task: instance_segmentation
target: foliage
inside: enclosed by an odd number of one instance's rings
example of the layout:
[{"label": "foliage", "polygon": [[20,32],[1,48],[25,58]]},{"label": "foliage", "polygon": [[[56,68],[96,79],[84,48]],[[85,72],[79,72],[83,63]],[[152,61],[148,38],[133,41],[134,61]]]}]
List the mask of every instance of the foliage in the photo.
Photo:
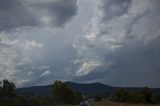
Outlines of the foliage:
[{"label": "foliage", "polygon": [[51,106],[49,105],[54,104],[53,98],[51,97],[40,97],[42,98],[37,98],[37,99],[39,106]]},{"label": "foliage", "polygon": [[98,102],[102,100],[104,98],[102,96],[96,95],[94,97],[95,102]]},{"label": "foliage", "polygon": [[116,90],[113,95],[113,98],[111,98],[115,101],[122,102],[126,102],[129,96],[129,91],[125,88],[121,88],[117,90]]},{"label": "foliage", "polygon": [[152,94],[149,88],[147,87],[143,87],[145,88],[142,88],[136,91],[128,91],[127,89],[123,88],[121,88],[115,91],[112,97],[112,100],[115,101],[120,102],[124,102],[139,103],[151,103],[153,102],[152,95]]},{"label": "foliage", "polygon": [[160,103],[160,95],[156,94],[157,95],[153,95],[152,100],[153,103]]},{"label": "foliage", "polygon": [[[77,92],[75,92],[67,86],[64,82],[60,81],[55,81],[52,88],[52,96],[50,97],[34,97],[34,94],[32,93],[28,95],[24,96],[17,96],[15,93],[15,89],[16,87],[14,83],[7,80],[3,80],[3,82],[0,82],[0,106],[40,106],[47,106],[54,105],[62,103],[63,104],[79,104],[80,102],[83,98],[81,93]],[[150,89],[147,87],[145,87],[135,91],[129,91],[129,90],[125,88],[121,88],[116,90],[111,97],[111,100],[118,102],[122,102],[139,103],[160,103],[160,95],[156,94],[156,95],[151,93]],[[95,94],[94,99],[97,102],[101,101],[103,97]]]},{"label": "foliage", "polygon": [[74,94],[72,90],[66,85],[61,81],[55,81],[54,83],[53,90],[53,94],[54,100],[58,103],[72,103],[72,102],[74,98]]},{"label": "foliage", "polygon": [[61,103],[74,104],[79,103],[82,99],[82,97],[80,93],[74,93],[64,82],[60,81],[56,80],[58,81],[55,81],[53,87],[53,91],[52,89],[53,93],[52,92],[54,100],[56,103]]},{"label": "foliage", "polygon": [[10,99],[14,97],[15,96],[15,92],[14,92],[16,87],[14,83],[12,82],[7,81],[9,80],[3,80],[3,83],[2,94],[5,99]]},{"label": "foliage", "polygon": [[0,106],[32,106],[49,106],[56,103],[71,104],[77,104],[82,100],[82,96],[81,93],[77,92],[73,92],[66,84],[61,81],[55,81],[53,88],[53,96],[51,97],[34,97],[34,94],[32,94],[24,96],[16,96],[15,91],[16,86],[15,85],[14,83],[7,80],[3,80],[3,84],[1,81],[0,84]]},{"label": "foliage", "polygon": [[24,96],[20,96],[18,97],[14,100],[13,105],[18,106],[28,106],[28,104],[26,98],[22,97]]},{"label": "foliage", "polygon": [[1,100],[3,96],[2,91],[3,89],[1,81],[0,84],[0,100]]},{"label": "foliage", "polygon": [[79,104],[80,102],[80,100],[81,102],[83,98],[81,93],[77,92],[75,92],[74,95],[74,104]]},{"label": "foliage", "polygon": [[11,100],[14,96],[15,98],[15,89],[16,87],[14,83],[12,82],[7,81],[9,80],[3,80],[3,85],[1,81],[0,83],[0,101],[7,100]]}]

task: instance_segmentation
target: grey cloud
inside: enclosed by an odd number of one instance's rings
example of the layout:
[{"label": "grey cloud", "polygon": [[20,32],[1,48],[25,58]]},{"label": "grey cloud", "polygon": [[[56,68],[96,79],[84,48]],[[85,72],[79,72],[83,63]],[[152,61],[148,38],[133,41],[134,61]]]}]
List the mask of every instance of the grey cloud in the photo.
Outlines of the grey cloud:
[{"label": "grey cloud", "polygon": [[[1,57],[0,66],[0,78],[8,78],[16,82],[17,86],[28,86],[46,84],[52,83],[52,81],[57,79],[77,81],[78,82],[86,82],[97,81],[116,86],[142,86],[159,87],[159,82],[158,82],[160,74],[159,67],[160,60],[159,56],[160,52],[160,24],[159,26],[160,19],[159,8],[160,10],[159,0],[106,0],[95,1],[87,0],[80,1],[68,0],[25,0],[22,4],[26,6],[26,10],[28,14],[37,13],[33,15],[39,23],[29,25],[27,21],[23,26],[44,26],[42,27],[34,27],[24,28],[16,25],[9,28],[21,27],[22,28],[5,33],[10,37],[6,38],[5,34],[1,37],[0,48],[0,59]],[[52,28],[56,26],[60,27],[65,25],[65,23],[72,19],[77,12],[77,3],[80,10],[73,20],[64,28]],[[51,72],[47,72],[43,75],[46,70]],[[97,7],[95,3],[99,3]],[[91,2],[92,6],[89,7]],[[4,25],[6,24],[4,20]]]},{"label": "grey cloud", "polygon": [[86,75],[78,77],[77,76],[72,78],[71,81],[81,82],[85,82],[99,79],[102,79],[108,76],[108,71],[98,71],[102,69],[96,69],[96,71],[92,71],[92,72]]},{"label": "grey cloud", "polygon": [[28,26],[35,27],[33,26],[40,27],[42,26],[47,27],[59,27],[63,26],[70,20],[71,20],[74,15],[76,15],[77,11],[77,3],[76,5],[77,0],[61,0],[45,1],[47,2],[41,1],[36,1],[38,0],[33,1],[25,0],[27,1],[15,0],[1,0],[0,3],[0,30],[10,30],[8,29],[23,27]]},{"label": "grey cloud", "polygon": [[46,14],[47,16],[48,14],[49,22],[54,26],[63,26],[67,21],[71,20],[73,16],[77,13],[77,0],[54,0],[52,1],[45,2],[41,1],[42,2],[36,2],[31,5],[31,7],[32,7],[38,11],[39,15],[42,15],[42,19],[44,14],[44,19]]},{"label": "grey cloud", "polygon": [[[158,23],[160,22],[159,17],[158,11],[160,6],[157,0],[152,1],[148,0],[144,1],[145,0],[124,0],[120,1],[116,0],[115,1],[109,0],[102,0],[99,7],[98,7],[94,17],[91,20],[87,28],[86,33],[81,39],[81,43],[77,43],[75,47],[79,52],[79,56],[82,60],[86,60],[90,59],[91,60],[96,58],[99,61],[103,63],[104,69],[103,67],[99,69],[90,71],[88,74],[88,79],[91,73],[96,71],[103,72],[106,68],[108,71],[106,77],[102,77],[99,81],[116,86],[116,85],[121,86],[144,86],[148,85],[149,86],[156,87],[160,84],[157,81],[159,73],[157,70],[159,67],[158,65],[160,60],[159,55],[159,39],[156,38],[159,37],[159,33],[160,27]],[[88,45],[92,45],[92,49],[90,46]],[[95,77],[96,79],[96,74]]]},{"label": "grey cloud", "polygon": [[[73,39],[69,38],[66,36],[67,32],[63,32],[62,30],[58,31],[59,30],[43,29],[44,28],[38,29],[40,28],[25,29],[21,28],[21,30],[4,33],[2,37],[0,54],[1,59],[0,64],[1,68],[0,69],[0,73],[1,80],[7,78],[7,79],[15,81],[15,82],[18,87],[27,86],[46,84],[52,83],[53,81],[54,80],[59,79],[63,80],[70,79],[67,70],[71,65],[70,61],[75,58],[75,51],[72,46],[72,43],[71,43]],[[46,75],[45,77],[46,73],[42,73],[47,70],[51,72],[50,73],[47,77]],[[63,42],[60,41],[63,40]]]},{"label": "grey cloud", "polygon": [[[159,40],[155,39],[145,45],[143,41],[133,40],[132,38],[132,40],[125,44],[124,45],[124,46],[115,53],[111,54],[110,55],[106,57],[106,60],[114,62],[115,63],[111,66],[110,67],[110,77],[114,78],[113,79],[107,82],[116,86],[145,86],[149,85],[153,87],[157,87],[159,84],[160,83],[156,81],[159,79],[159,71],[157,70],[159,67],[160,57],[159,59],[160,47],[156,45],[160,45],[159,42]],[[114,81],[114,84],[113,83]]]},{"label": "grey cloud", "polygon": [[124,14],[128,12],[128,10],[130,7],[132,0],[120,0],[122,1],[118,0],[113,0],[115,1],[111,0],[102,0],[101,5],[99,6],[102,10],[104,13],[105,14],[102,20],[103,21],[113,18],[115,18]]},{"label": "grey cloud", "polygon": [[1,0],[0,3],[0,30],[8,30],[12,28],[15,28],[23,26],[33,26],[37,25],[37,21],[35,17],[33,15],[35,14],[33,14],[28,11],[26,6],[22,1],[18,0]]}]

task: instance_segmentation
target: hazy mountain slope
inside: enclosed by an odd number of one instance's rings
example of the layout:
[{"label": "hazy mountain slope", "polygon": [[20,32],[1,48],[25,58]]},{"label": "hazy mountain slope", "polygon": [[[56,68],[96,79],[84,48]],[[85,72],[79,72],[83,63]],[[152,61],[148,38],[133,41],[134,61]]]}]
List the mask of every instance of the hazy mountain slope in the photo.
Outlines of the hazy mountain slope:
[{"label": "hazy mountain slope", "polygon": [[[99,83],[92,83],[82,84],[70,82],[65,82],[71,89],[77,92],[81,92],[83,94],[92,96],[90,95],[96,95],[96,94],[100,95],[104,95],[104,94],[113,92],[116,89],[120,87],[114,87],[106,85]],[[47,85],[45,86],[35,86],[31,87],[21,88],[16,89],[16,91],[18,94],[19,95],[25,95],[29,93],[33,93],[36,96],[49,96],[51,95],[52,85]],[[151,91],[154,93],[160,93],[160,89],[159,88],[155,88],[153,89],[152,87]],[[138,88],[135,87],[135,88],[128,87],[128,89],[134,91],[134,90],[138,90],[140,88],[136,87]]]}]

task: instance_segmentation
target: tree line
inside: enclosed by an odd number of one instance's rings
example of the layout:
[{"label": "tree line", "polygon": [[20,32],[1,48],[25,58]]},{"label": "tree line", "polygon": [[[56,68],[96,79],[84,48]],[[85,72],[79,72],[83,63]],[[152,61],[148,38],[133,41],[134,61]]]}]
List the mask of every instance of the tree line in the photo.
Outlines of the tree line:
[{"label": "tree line", "polygon": [[160,103],[160,95],[156,94],[153,94],[149,88],[148,87],[144,87],[140,89],[135,91],[130,91],[126,88],[122,88],[118,89],[112,94],[110,98],[112,101],[121,102],[137,103]]},{"label": "tree line", "polygon": [[53,104],[79,104],[79,103],[83,98],[81,93],[72,91],[64,82],[58,80],[54,82],[52,89],[52,96],[48,97],[34,97],[34,95],[35,94],[31,93],[25,96],[21,96],[16,94],[16,87],[14,83],[7,80],[2,80],[4,81],[0,82],[0,106],[32,106],[49,106]]},{"label": "tree line", "polygon": [[156,93],[153,93],[150,88],[146,87],[142,87],[144,88],[135,89],[133,90],[125,88],[118,88],[111,92],[108,92],[102,95],[95,95],[88,98],[94,98],[95,102],[99,102],[107,99],[108,101],[119,102],[123,103],[127,103],[140,104],[138,103],[147,104],[159,104],[160,102],[160,94]]},{"label": "tree line", "polygon": [[[16,90],[16,86],[14,83],[7,80],[4,80],[0,82],[0,106],[23,106],[47,106],[59,104],[70,104],[74,105],[75,104],[79,104],[82,99],[84,99],[84,94],[82,97],[82,94],[78,92],[75,92],[70,88],[64,82],[56,80],[54,83],[53,82],[51,96],[47,97],[34,97],[34,94],[32,93],[25,95],[26,96],[17,95]],[[93,96],[95,97],[90,97],[93,98],[97,102],[101,101],[104,98],[109,98],[107,99],[113,101],[118,102],[137,103],[160,103],[160,95],[156,94],[153,94],[149,88],[147,87],[145,87],[140,89],[132,91],[127,89],[128,88],[120,88],[114,91],[113,93],[104,95],[103,96],[97,95]],[[85,99],[87,96],[86,94]]]}]

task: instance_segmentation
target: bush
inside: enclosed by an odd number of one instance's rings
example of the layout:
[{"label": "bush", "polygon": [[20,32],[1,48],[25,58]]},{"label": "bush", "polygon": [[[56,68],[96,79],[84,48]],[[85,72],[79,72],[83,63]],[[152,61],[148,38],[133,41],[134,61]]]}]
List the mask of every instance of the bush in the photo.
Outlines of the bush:
[{"label": "bush", "polygon": [[119,102],[127,102],[129,97],[129,91],[125,88],[121,88],[117,90],[116,90],[113,95],[112,100]]},{"label": "bush", "polygon": [[154,95],[152,98],[152,102],[155,103],[160,103],[160,95]]},{"label": "bush", "polygon": [[113,102],[114,101],[120,102],[124,102],[139,103],[152,103],[153,100],[158,101],[158,96],[152,99],[152,94],[149,88],[147,87],[145,87],[139,90],[130,92],[126,89],[125,88],[121,88],[115,91],[112,97]]},{"label": "bush", "polygon": [[80,100],[81,102],[83,98],[81,93],[77,92],[75,92],[74,95],[74,102],[75,100],[74,104],[79,104],[80,102]]},{"label": "bush", "polygon": [[96,95],[94,97],[95,102],[98,102],[102,100],[104,98],[102,96]]}]

